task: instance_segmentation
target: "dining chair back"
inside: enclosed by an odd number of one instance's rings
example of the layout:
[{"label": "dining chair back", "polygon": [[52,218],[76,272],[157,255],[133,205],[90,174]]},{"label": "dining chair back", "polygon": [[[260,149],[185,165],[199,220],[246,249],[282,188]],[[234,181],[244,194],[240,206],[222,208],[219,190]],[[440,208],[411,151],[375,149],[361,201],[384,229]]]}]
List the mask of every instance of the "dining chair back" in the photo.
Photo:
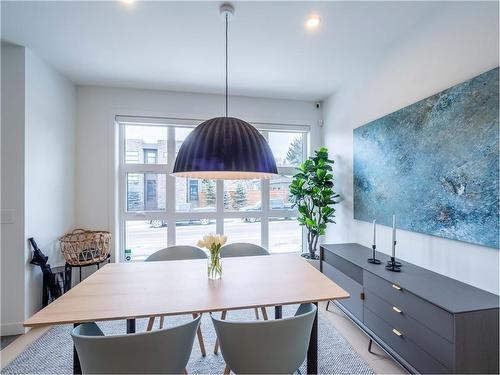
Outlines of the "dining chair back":
[{"label": "dining chair back", "polygon": [[94,323],[86,323],[78,326],[72,330],[71,335],[80,360],[82,372],[86,374],[91,373],[173,373],[180,374],[184,371],[190,357],[196,332],[200,322],[201,316],[185,324],[166,329],[130,334],[105,336],[99,327]]},{"label": "dining chair back", "polygon": [[[176,246],[171,246],[157,251],[144,260],[147,262],[158,261],[192,260],[193,259],[207,259],[208,257],[206,253],[198,247],[185,245],[178,245]],[[201,327],[198,327],[197,334],[199,345],[203,357],[207,356]],[[152,331],[156,318],[155,316],[150,316],[147,326],[147,331]],[[165,317],[160,315],[159,324],[159,328],[162,329],[164,324]],[[192,314],[193,318],[197,318],[198,314]]]},{"label": "dining chair back", "polygon": [[171,246],[157,251],[146,258],[145,261],[171,261],[176,260],[199,259],[206,259],[207,255],[204,251],[197,247],[193,246],[185,246],[180,245],[176,246]]},{"label": "dining chair back", "polygon": [[[221,258],[233,257],[254,256],[269,255],[269,252],[261,246],[250,243],[232,243],[221,246],[220,253]],[[268,320],[267,312],[265,307],[260,307],[264,320]],[[214,347],[214,354],[218,354],[219,342],[217,338]],[[258,321],[259,318],[259,308],[254,308],[255,316]],[[223,311],[221,315],[221,319],[225,319],[228,311]]]},{"label": "dining chair back", "polygon": [[313,304],[309,303],[300,305],[295,316],[278,320],[258,321],[235,321],[221,320],[211,316],[220,344],[221,351],[227,366],[226,373],[230,370],[236,373],[294,373],[305,360],[317,307]]},{"label": "dining chair back", "polygon": [[231,243],[225,245],[221,247],[220,254],[221,258],[229,257],[252,256],[269,255],[268,251],[262,247],[254,244],[248,243]]}]

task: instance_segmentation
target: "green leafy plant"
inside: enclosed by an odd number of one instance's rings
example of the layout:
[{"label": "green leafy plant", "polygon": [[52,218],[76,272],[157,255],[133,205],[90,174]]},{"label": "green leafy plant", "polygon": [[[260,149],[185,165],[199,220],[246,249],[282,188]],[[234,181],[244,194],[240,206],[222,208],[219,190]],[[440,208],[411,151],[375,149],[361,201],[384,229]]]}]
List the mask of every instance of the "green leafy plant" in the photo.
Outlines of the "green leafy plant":
[{"label": "green leafy plant", "polygon": [[298,168],[299,172],[294,176],[290,186],[290,192],[293,201],[298,210],[298,219],[299,223],[307,228],[308,234],[308,249],[309,253],[304,255],[311,259],[318,259],[316,253],[318,240],[320,236],[325,234],[326,228],[328,223],[334,223],[335,211],[334,205],[340,202],[337,199],[341,197],[333,190],[334,185],[333,181],[332,166],[335,161],[328,159],[328,149],[323,147],[316,151],[314,156],[303,162]]}]

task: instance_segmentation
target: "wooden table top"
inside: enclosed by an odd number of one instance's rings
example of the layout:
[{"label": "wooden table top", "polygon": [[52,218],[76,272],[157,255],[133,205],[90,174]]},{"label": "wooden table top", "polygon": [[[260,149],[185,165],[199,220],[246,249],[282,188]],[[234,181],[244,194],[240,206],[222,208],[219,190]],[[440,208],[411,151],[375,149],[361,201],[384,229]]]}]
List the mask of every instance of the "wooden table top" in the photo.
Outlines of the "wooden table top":
[{"label": "wooden table top", "polygon": [[173,315],[291,304],[348,298],[349,294],[298,255],[282,255],[222,258],[223,275],[220,280],[208,280],[207,275],[207,260],[195,260],[125,263],[112,263],[106,265],[23,323],[29,327],[58,324],[145,317],[163,315]]}]

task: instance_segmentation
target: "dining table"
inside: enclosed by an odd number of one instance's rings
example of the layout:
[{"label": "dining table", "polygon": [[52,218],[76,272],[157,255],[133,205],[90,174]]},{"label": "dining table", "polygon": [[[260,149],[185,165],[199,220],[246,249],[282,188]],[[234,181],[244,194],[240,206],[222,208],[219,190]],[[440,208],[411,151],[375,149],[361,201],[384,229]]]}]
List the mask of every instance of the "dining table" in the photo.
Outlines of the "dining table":
[{"label": "dining table", "polygon": [[[278,254],[269,256],[235,257],[222,259],[222,278],[214,280],[207,277],[207,259],[170,261],[111,263],[106,265],[88,277],[25,321],[24,327],[37,327],[51,325],[72,324],[76,326],[86,322],[94,322],[114,320],[124,320],[128,333],[136,333],[136,319],[158,316],[171,316],[185,314],[198,314],[261,307],[273,307],[275,319],[282,319],[282,307],[287,305],[335,300],[348,298],[349,294],[318,270],[306,260],[296,254]],[[318,373],[318,315],[316,311],[307,353],[307,373],[314,374]],[[73,370],[75,374],[82,373],[76,350],[73,345]]]}]

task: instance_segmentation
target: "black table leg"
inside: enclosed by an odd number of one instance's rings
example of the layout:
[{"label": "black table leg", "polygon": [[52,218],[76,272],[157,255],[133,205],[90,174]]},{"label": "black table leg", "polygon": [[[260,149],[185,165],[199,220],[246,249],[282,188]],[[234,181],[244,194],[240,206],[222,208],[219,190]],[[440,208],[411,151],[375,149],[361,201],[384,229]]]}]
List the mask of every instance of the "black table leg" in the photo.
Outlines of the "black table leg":
[{"label": "black table leg", "polygon": [[[73,374],[82,374],[81,366],[76,348],[73,343]],[[72,326],[76,327],[80,325],[80,323],[74,323],[74,325]]]},{"label": "black table leg", "polygon": [[42,279],[43,279],[42,284],[42,308],[43,308],[47,306],[49,302],[49,298],[48,287],[49,283],[47,279],[48,278],[48,274],[43,274]]},{"label": "black table leg", "polygon": [[136,320],[134,319],[127,319],[127,333],[135,333],[136,331]]},{"label": "black table leg", "polygon": [[[309,345],[307,353],[307,374],[318,374],[318,312],[316,311],[310,338]],[[317,308],[317,303],[314,303],[316,306]]]},{"label": "black table leg", "polygon": [[65,266],[64,281],[64,293],[65,293],[71,289],[72,277],[72,268],[66,262]]},{"label": "black table leg", "polygon": [[275,319],[281,319],[282,317],[282,306],[275,306]]}]

